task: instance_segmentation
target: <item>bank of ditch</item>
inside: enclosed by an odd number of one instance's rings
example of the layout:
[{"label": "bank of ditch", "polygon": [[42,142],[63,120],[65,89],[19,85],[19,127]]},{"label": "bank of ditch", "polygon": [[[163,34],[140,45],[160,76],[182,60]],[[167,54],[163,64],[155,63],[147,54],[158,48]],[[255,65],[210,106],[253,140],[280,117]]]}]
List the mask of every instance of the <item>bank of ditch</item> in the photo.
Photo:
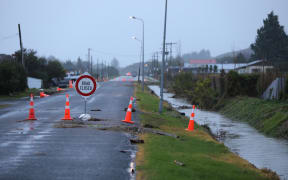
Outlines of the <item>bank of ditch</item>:
[{"label": "bank of ditch", "polygon": [[278,179],[277,175],[266,169],[261,170],[254,167],[252,164],[229,151],[229,149],[209,135],[206,129],[195,124],[195,131],[192,132],[184,131],[188,124],[188,119],[172,109],[166,102],[161,116],[158,112],[158,107],[159,99],[155,95],[151,94],[149,90],[145,89],[145,93],[141,91],[140,87],[136,87],[136,96],[139,101],[137,103],[138,107],[141,111],[140,117],[142,126],[156,129],[179,136],[179,138],[168,136],[162,136],[149,133],[140,134],[140,138],[146,143],[138,145],[139,149],[137,153],[136,160],[137,179],[203,179],[219,179],[223,180],[228,179]]},{"label": "bank of ditch", "polygon": [[239,96],[224,100],[218,109],[221,113],[230,118],[234,120],[239,120],[244,121],[248,123],[263,133],[270,136],[283,138],[288,139],[288,102],[280,101],[264,100],[257,98]]}]

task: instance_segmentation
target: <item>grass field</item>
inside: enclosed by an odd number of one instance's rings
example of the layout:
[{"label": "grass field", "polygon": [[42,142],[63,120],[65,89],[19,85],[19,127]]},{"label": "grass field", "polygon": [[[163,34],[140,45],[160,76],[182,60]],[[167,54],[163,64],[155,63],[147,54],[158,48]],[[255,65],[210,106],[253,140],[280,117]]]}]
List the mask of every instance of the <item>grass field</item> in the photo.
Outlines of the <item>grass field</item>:
[{"label": "grass field", "polygon": [[288,102],[271,101],[263,100],[258,98],[242,97],[237,97],[226,101],[224,107],[219,111],[228,117],[237,120],[245,121],[260,131],[267,135],[278,137],[283,137],[288,139]]},{"label": "grass field", "polygon": [[[245,160],[230,152],[229,149],[222,144],[212,138],[204,129],[196,124],[195,132],[188,132],[184,130],[188,125],[189,120],[170,108],[168,104],[165,104],[165,109],[162,115],[158,115],[158,107],[159,99],[148,92],[147,88],[143,94],[138,86],[136,90],[136,95],[139,100],[137,104],[142,113],[140,114],[141,124],[144,126],[150,125],[150,127],[178,135],[181,137],[177,139],[172,137],[149,134],[144,134],[140,136],[146,142],[138,146],[139,149],[136,158],[137,179],[146,179],[150,180],[157,179],[173,180],[178,179],[209,180],[213,179],[226,180],[249,179],[253,180],[268,179],[277,179],[279,178],[269,171],[258,169]],[[184,166],[180,166],[175,163],[174,160],[184,163]]]}]

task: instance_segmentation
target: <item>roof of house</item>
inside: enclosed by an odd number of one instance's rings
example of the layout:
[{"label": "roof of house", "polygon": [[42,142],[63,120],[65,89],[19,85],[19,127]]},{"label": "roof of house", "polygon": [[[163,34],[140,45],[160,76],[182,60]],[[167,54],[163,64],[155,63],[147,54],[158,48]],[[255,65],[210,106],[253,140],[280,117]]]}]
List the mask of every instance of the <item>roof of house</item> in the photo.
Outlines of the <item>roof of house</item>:
[{"label": "roof of house", "polygon": [[258,60],[251,62],[246,64],[246,65],[239,67],[236,68],[238,69],[245,68],[249,66],[251,66],[257,64],[261,62],[263,62],[263,60]]}]

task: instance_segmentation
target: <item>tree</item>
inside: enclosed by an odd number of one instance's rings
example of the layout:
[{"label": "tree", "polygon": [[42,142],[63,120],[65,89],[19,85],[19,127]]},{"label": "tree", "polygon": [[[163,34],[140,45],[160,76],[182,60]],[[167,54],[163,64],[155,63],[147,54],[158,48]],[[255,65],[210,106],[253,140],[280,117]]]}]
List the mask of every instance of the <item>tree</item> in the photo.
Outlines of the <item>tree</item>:
[{"label": "tree", "polygon": [[206,64],[205,68],[205,72],[208,73],[209,68],[207,64]]},{"label": "tree", "polygon": [[76,68],[77,66],[78,73],[82,74],[84,71],[84,67],[82,61],[82,60],[79,56],[77,59]]},{"label": "tree", "polygon": [[240,52],[240,53],[237,54],[235,58],[235,62],[238,63],[246,63],[247,61],[247,60],[244,55]]},{"label": "tree", "polygon": [[213,66],[211,64],[209,67],[209,71],[211,74],[213,70]]},{"label": "tree", "polygon": [[257,35],[255,43],[251,44],[251,48],[254,52],[254,58],[263,59],[272,62],[286,60],[288,59],[288,37],[284,30],[284,27],[279,24],[278,16],[274,14],[273,10],[269,15],[268,13],[268,18],[263,21],[264,25],[259,29],[257,31]]},{"label": "tree", "polygon": [[214,65],[213,70],[214,73],[217,73],[218,71],[218,66],[216,65]]},{"label": "tree", "polygon": [[111,66],[117,69],[119,68],[119,61],[115,58],[114,57],[111,61]]},{"label": "tree", "polygon": [[27,76],[22,64],[19,63],[15,61],[11,60],[4,59],[4,60],[0,62],[0,94],[8,94],[25,90],[26,87],[27,89]]},{"label": "tree", "polygon": [[67,71],[75,71],[76,69],[75,65],[73,64],[71,60],[67,60],[64,64],[63,62],[63,68]]},{"label": "tree", "polygon": [[50,82],[52,78],[55,78],[60,79],[64,77],[65,77],[65,71],[61,64],[58,60],[54,59],[53,60],[49,60],[48,62],[47,69],[48,79]]}]

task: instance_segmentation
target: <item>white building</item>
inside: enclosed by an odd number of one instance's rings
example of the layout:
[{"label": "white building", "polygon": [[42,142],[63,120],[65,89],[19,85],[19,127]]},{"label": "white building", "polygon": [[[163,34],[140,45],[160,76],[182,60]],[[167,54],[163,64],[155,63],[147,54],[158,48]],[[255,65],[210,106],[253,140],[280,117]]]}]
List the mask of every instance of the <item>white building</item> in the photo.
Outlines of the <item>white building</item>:
[{"label": "white building", "polygon": [[254,61],[249,63],[244,66],[240,67],[236,69],[238,73],[245,74],[258,73],[262,73],[264,70],[264,73],[271,71],[274,67],[271,65],[269,65],[262,60],[256,60],[258,61]]}]

